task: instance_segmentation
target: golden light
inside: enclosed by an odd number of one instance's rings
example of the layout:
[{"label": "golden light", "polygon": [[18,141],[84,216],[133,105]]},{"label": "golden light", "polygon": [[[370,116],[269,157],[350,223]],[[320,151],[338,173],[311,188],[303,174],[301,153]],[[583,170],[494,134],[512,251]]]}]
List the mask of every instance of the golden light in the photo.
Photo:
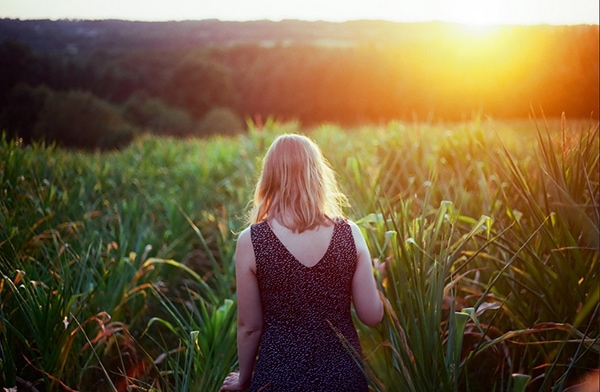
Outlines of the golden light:
[{"label": "golden light", "polygon": [[493,0],[454,0],[448,2],[448,19],[456,21],[468,27],[474,31],[484,31],[489,26],[502,23],[505,10],[502,6],[501,2]]}]

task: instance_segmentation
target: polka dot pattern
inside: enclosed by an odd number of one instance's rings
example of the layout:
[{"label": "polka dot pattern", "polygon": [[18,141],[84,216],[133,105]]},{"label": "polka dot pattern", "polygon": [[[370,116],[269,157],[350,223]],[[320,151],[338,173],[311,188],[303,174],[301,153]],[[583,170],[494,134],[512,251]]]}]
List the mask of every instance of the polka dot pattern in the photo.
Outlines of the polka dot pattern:
[{"label": "polka dot pattern", "polygon": [[265,221],[251,226],[251,237],[256,259],[256,271],[264,317],[264,328],[250,391],[291,392],[295,391],[310,392],[368,392],[367,382],[360,366],[362,355],[359,339],[351,317],[351,284],[357,261],[357,253],[349,223],[341,219],[335,221],[332,238],[325,254],[315,266],[308,267],[299,262],[280,241]]}]

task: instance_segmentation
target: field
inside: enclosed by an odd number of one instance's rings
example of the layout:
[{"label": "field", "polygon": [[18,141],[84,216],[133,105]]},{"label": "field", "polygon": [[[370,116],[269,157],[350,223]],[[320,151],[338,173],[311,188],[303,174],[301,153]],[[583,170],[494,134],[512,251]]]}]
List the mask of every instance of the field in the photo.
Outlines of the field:
[{"label": "field", "polygon": [[345,211],[362,228],[376,266],[377,278],[387,303],[385,319],[375,330],[357,324],[367,359],[367,370],[373,391],[563,391],[599,366],[599,146],[597,121],[537,120],[519,122],[498,122],[483,120],[449,124],[391,122],[386,125],[347,129],[328,124],[304,130],[295,122],[249,123],[247,135],[188,140],[144,135],[119,152],[81,152],[38,143],[28,144],[2,137],[0,141],[0,383],[7,391],[217,391],[224,376],[236,367],[236,305],[233,254],[262,155],[274,137],[283,132],[306,132],[322,147],[351,203]]}]

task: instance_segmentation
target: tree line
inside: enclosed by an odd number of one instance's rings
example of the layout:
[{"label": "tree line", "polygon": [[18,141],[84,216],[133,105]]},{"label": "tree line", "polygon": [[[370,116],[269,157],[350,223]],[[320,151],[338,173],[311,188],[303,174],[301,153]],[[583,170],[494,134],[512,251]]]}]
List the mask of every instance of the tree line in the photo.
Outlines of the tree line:
[{"label": "tree line", "polygon": [[395,120],[463,120],[479,114],[501,119],[527,117],[532,108],[543,110],[548,118],[564,114],[572,118],[598,118],[599,95],[598,26],[572,26],[496,27],[487,32],[475,33],[455,27],[428,25],[427,29],[406,39],[352,41],[320,40],[316,42],[285,40],[171,46],[146,44],[137,49],[128,42],[127,50],[119,50],[118,39],[111,51],[105,46],[82,55],[75,50],[44,52],[8,36],[0,45],[0,128],[9,135],[31,140],[41,139],[69,146],[89,148],[112,148],[125,145],[139,132],[151,132],[185,137],[244,132],[244,119],[273,117],[285,120],[295,119],[306,125],[333,122],[346,126]]}]

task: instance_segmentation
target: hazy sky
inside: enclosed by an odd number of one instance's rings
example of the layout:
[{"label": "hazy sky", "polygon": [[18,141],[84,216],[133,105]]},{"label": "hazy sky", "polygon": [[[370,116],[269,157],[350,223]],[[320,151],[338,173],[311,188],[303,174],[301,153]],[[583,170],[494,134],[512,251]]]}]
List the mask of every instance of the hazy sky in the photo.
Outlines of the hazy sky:
[{"label": "hazy sky", "polygon": [[577,24],[581,23],[598,24],[599,0],[373,0],[369,1],[347,0],[77,0],[0,0],[0,18],[41,19],[91,19],[168,20],[209,19],[233,20],[290,19],[339,21],[359,19],[382,19],[404,22],[413,22],[437,20],[464,23],[491,24]]}]

